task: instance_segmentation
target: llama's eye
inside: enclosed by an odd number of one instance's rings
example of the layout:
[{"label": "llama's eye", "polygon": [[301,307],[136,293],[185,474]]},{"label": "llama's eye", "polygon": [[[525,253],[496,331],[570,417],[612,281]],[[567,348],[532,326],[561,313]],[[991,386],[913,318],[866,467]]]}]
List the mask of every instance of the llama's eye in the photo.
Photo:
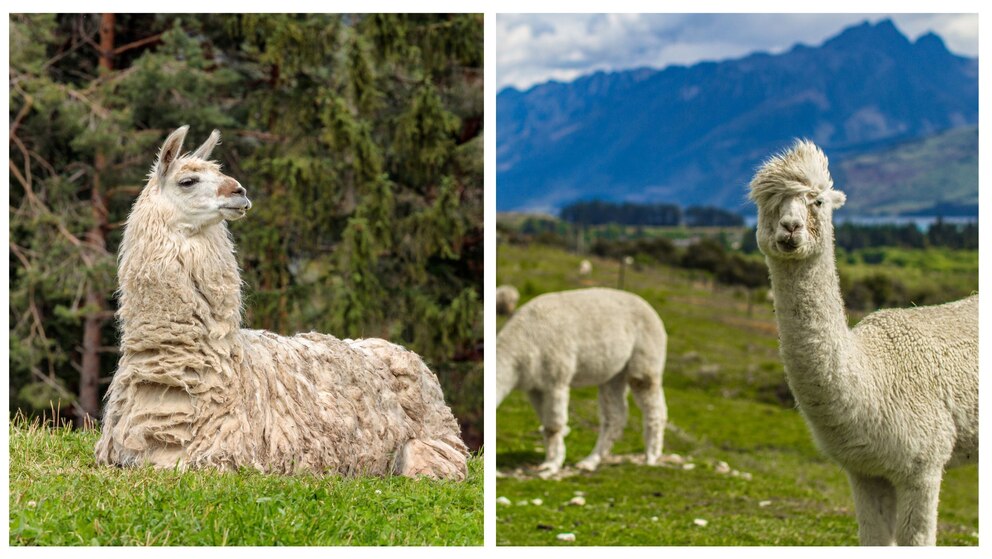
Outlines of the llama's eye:
[{"label": "llama's eye", "polygon": [[821,199],[816,199],[814,203],[815,203],[816,206],[822,206],[823,202],[823,200]]},{"label": "llama's eye", "polygon": [[183,179],[178,182],[179,186],[184,187],[190,187],[194,185],[199,181],[198,177],[188,177]]}]

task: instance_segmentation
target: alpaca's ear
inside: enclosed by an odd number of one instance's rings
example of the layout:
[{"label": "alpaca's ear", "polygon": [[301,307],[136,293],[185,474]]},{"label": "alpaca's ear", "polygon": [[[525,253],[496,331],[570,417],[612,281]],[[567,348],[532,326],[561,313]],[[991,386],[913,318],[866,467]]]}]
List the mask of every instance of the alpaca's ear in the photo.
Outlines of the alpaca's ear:
[{"label": "alpaca's ear", "polygon": [[221,136],[219,130],[214,129],[206,141],[193,153],[193,157],[201,159],[208,159],[212,151],[219,142]]},{"label": "alpaca's ear", "polygon": [[830,189],[827,193],[827,197],[833,209],[838,209],[842,207],[846,201],[846,195],[842,191]]},{"label": "alpaca's ear", "polygon": [[161,183],[168,174],[171,166],[180,155],[183,142],[189,128],[189,125],[184,125],[170,134],[160,149],[154,171],[160,182]]}]

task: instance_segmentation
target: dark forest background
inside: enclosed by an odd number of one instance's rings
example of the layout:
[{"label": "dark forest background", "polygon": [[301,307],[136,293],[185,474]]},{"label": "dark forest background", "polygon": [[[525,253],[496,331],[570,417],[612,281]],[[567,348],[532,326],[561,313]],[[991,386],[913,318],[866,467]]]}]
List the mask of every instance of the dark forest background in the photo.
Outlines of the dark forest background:
[{"label": "dark forest background", "polygon": [[10,410],[34,414],[56,407],[76,420],[100,416],[101,398],[117,364],[117,332],[115,323],[116,255],[124,219],[166,134],[182,124],[190,124],[190,142],[201,143],[215,127],[224,133],[214,156],[247,188],[255,206],[247,219],[232,224],[245,284],[246,326],[288,333],[315,330],[346,337],[385,337],[421,353],[439,377],[469,445],[477,449],[482,442],[483,114],[483,19],[481,15],[347,15],[15,14],[10,16]]}]

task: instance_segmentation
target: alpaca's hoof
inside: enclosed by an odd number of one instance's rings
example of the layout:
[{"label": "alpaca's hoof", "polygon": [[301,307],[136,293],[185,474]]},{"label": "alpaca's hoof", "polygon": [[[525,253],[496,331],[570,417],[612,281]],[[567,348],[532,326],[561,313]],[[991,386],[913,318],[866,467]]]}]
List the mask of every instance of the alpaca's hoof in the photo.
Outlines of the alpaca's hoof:
[{"label": "alpaca's hoof", "polygon": [[598,456],[589,456],[576,464],[576,467],[581,470],[588,471],[595,471],[598,467],[601,461]]},{"label": "alpaca's hoof", "polygon": [[556,475],[560,472],[561,466],[554,462],[546,462],[538,466],[536,473],[539,477],[543,479],[548,479]]}]

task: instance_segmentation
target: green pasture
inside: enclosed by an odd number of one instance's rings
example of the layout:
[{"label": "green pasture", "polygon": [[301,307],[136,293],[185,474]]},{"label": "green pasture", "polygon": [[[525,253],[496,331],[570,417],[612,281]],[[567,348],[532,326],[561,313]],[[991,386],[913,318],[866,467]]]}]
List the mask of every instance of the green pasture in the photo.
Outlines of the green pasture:
[{"label": "green pasture", "polygon": [[[764,299],[749,301],[745,291],[718,285],[701,273],[660,266],[643,265],[624,270],[624,287],[642,296],[658,310],[670,337],[664,383],[670,418],[665,440],[665,454],[679,454],[685,463],[648,467],[626,460],[555,480],[538,479],[528,471],[544,459],[539,423],[524,394],[512,393],[497,411],[497,464],[502,476],[497,481],[497,496],[510,501],[497,507],[497,545],[857,545],[857,527],[845,473],[815,448],[804,422],[794,406],[778,356],[776,327],[771,303]],[[497,282],[516,285],[524,302],[540,293],[595,285],[617,286],[619,264],[592,257],[593,273],[587,277],[578,276],[579,255],[536,244],[526,246],[502,244],[498,247]],[[978,545],[978,471],[975,465],[948,471],[941,493],[938,543],[942,545]],[[566,465],[572,465],[591,451],[597,434],[598,410],[595,387],[572,391]],[[631,400],[629,424],[613,452],[627,458],[643,452],[639,411]],[[977,260],[949,273],[963,285],[970,281],[977,285]],[[561,533],[575,533],[574,544],[556,539]],[[585,498],[585,505],[567,504],[577,495]],[[890,269],[874,268],[882,273],[898,273],[896,263]],[[966,257],[950,254],[947,259],[966,261]],[[903,255],[907,258],[923,258],[927,255]],[[860,260],[852,266],[869,266]]]},{"label": "green pasture", "polygon": [[211,471],[180,472],[147,468],[125,469],[95,465],[92,452],[98,436],[97,431],[47,427],[15,419],[10,428],[9,545],[237,545],[481,545],[483,541],[483,461],[481,456],[470,459],[468,481],[460,483],[396,477],[346,479],[335,477],[265,475],[247,470],[230,473]]}]

